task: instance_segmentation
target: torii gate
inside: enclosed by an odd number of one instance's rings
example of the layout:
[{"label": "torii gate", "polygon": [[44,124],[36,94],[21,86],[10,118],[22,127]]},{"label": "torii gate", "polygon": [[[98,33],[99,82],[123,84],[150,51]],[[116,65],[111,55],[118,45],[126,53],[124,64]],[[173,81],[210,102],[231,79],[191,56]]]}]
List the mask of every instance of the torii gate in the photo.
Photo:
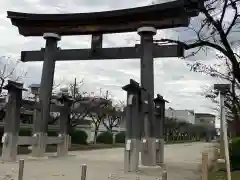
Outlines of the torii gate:
[{"label": "torii gate", "polygon": [[[148,142],[147,153],[145,153],[142,164],[148,166],[156,166],[156,160],[155,145],[156,139],[154,109],[154,88],[153,57],[182,57],[184,51],[183,47],[176,45],[164,45],[160,46],[153,43],[153,37],[156,33],[158,29],[162,29],[178,27],[187,27],[191,17],[197,16],[199,7],[203,4],[203,1],[189,0],[176,0],[170,2],[142,7],[111,11],[88,13],[64,14],[33,14],[13,12],[8,12],[8,16],[11,20],[13,25],[17,26],[20,34],[24,36],[43,36],[46,41],[45,49],[38,51],[22,51],[21,56],[21,61],[25,62],[32,61],[44,61],[42,72],[40,93],[41,115],[40,119],[41,123],[36,132],[39,136],[43,136],[47,130],[47,125],[50,107],[49,103],[52,91],[52,87],[55,65],[55,61],[76,60],[130,59],[141,58],[141,87],[145,89],[147,93],[143,96],[143,101],[147,103],[147,114],[144,126],[148,127],[144,134],[145,138]],[[108,33],[113,33],[134,32],[136,30],[141,37],[141,44],[134,47],[102,48],[102,35]],[[66,49],[62,50],[57,47],[57,43],[61,38],[61,36],[68,36],[71,35],[92,35],[92,44],[91,49]],[[43,156],[45,150],[41,150]],[[137,128],[141,127],[140,122]],[[130,170],[135,171],[136,169]]]}]

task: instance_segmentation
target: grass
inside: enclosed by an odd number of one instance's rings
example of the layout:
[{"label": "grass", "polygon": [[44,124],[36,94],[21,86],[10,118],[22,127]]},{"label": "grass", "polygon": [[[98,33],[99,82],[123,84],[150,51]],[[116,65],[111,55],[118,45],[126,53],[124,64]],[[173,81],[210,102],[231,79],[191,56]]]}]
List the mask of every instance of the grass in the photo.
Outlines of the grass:
[{"label": "grass", "polygon": [[[226,165],[225,163],[216,163],[213,169],[209,172],[209,176],[208,180],[227,180],[227,176]],[[231,180],[240,180],[240,171],[234,171],[232,172],[231,173]]]},{"label": "grass", "polygon": [[[222,171],[213,171],[209,173],[209,180],[227,180],[227,176],[226,172]],[[240,171],[235,171],[231,173],[231,176],[232,180],[240,180]]]}]

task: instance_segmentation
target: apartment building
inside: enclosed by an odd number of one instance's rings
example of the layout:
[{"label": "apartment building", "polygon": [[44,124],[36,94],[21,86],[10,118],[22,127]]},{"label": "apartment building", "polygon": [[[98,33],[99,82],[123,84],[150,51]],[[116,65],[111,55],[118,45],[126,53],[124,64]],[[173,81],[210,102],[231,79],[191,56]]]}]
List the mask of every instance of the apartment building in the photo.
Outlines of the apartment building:
[{"label": "apartment building", "polygon": [[196,121],[195,119],[196,124],[201,125],[207,126],[210,127],[215,127],[215,122],[216,116],[212,114],[206,113],[195,113]]},{"label": "apartment building", "polygon": [[176,110],[172,108],[169,108],[165,110],[165,117],[170,118],[176,119],[178,121],[187,122],[193,124],[195,124],[195,115],[194,110]]}]

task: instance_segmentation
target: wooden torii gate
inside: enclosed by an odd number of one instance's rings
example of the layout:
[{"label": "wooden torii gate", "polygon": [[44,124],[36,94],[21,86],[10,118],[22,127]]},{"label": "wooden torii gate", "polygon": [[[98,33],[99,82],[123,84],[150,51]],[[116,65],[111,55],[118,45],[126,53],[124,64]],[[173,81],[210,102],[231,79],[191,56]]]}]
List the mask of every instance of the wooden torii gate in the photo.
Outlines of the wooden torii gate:
[{"label": "wooden torii gate", "polygon": [[[47,125],[50,107],[49,102],[51,96],[55,65],[55,61],[76,60],[95,60],[132,59],[141,58],[141,86],[146,92],[141,98],[143,102],[147,104],[147,109],[142,115],[137,128],[142,127],[143,121],[145,126],[144,141],[147,148],[142,158],[142,164],[148,166],[156,166],[156,142],[161,142],[156,140],[156,131],[160,129],[155,126],[156,122],[154,114],[154,84],[153,61],[153,57],[178,57],[183,56],[183,47],[176,45],[164,45],[160,46],[153,43],[153,36],[157,33],[157,29],[164,29],[178,27],[187,27],[191,17],[197,16],[199,7],[203,5],[203,1],[189,0],[177,0],[169,2],[155,5],[120,10],[90,13],[60,14],[32,14],[13,12],[8,12],[8,16],[11,20],[13,25],[17,26],[20,34],[24,36],[43,36],[46,40],[46,44],[45,48],[38,51],[22,51],[21,58],[22,62],[37,61],[44,61],[43,65],[41,83],[40,93],[41,115],[39,120],[41,124],[35,133],[39,134],[39,136],[43,136],[47,129]],[[108,33],[136,32],[137,31],[141,38],[140,44],[133,47],[102,48],[102,35]],[[92,35],[91,49],[59,49],[56,44],[61,38],[61,36],[78,35],[91,35]],[[138,159],[139,145],[132,145],[128,151],[131,154],[135,157],[133,161],[129,162],[133,168],[128,169],[127,171],[135,171],[138,167]],[[160,150],[163,149],[163,144],[160,144]],[[41,154],[44,155],[44,149]]]}]

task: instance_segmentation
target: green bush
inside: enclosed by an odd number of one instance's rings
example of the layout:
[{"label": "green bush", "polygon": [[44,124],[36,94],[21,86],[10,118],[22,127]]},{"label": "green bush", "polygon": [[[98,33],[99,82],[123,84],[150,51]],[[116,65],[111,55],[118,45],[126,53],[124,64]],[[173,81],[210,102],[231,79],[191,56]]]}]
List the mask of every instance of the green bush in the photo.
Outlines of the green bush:
[{"label": "green bush", "polygon": [[4,128],[2,127],[0,127],[0,138],[3,136],[4,132]]},{"label": "green bush", "polygon": [[116,134],[115,138],[115,142],[118,143],[125,143],[125,132],[123,132],[125,131],[121,132],[117,134]]},{"label": "green bush", "polygon": [[[27,129],[20,129],[19,134],[19,136],[31,136],[31,130]],[[4,132],[4,128],[1,127],[0,130],[0,138],[3,136]]]},{"label": "green bush", "polygon": [[31,136],[32,135],[32,131],[28,129],[20,129],[19,134],[19,136]]},{"label": "green bush", "polygon": [[113,134],[109,132],[104,132],[97,136],[97,140],[96,138],[97,143],[112,144],[113,142]]},{"label": "green bush", "polygon": [[47,135],[48,133],[48,136],[58,136],[58,132],[54,131],[48,131]]},{"label": "green bush", "polygon": [[70,135],[71,135],[71,138],[72,144],[87,144],[87,140],[88,136],[85,131],[79,130],[75,130],[73,131],[72,131]]},{"label": "green bush", "polygon": [[232,139],[232,141],[229,146],[230,158],[231,169],[234,170],[240,170],[240,137],[236,137]]}]

